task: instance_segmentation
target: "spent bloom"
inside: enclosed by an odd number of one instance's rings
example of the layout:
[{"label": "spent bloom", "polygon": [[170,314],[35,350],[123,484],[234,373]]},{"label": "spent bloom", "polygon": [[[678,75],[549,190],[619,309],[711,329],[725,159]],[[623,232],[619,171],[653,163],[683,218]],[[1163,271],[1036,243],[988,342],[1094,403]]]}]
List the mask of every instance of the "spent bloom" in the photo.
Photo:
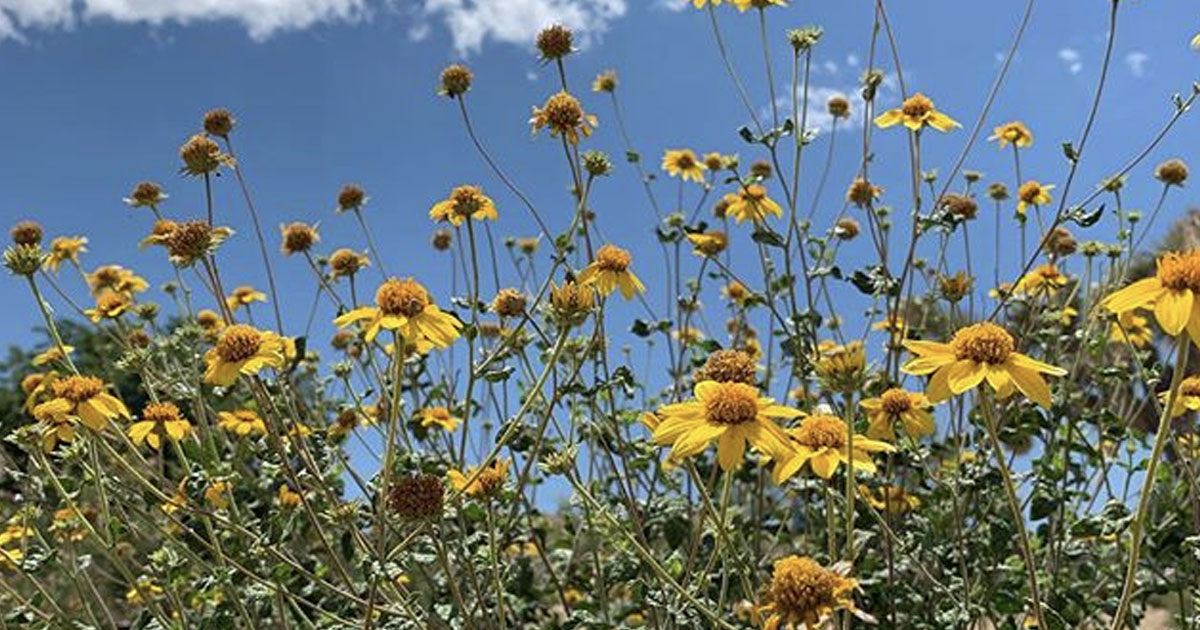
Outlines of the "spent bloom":
[{"label": "spent bloom", "polygon": [[561,91],[548,98],[543,107],[534,107],[530,123],[534,134],[546,127],[552,137],[563,136],[570,145],[578,144],[581,138],[590,136],[594,127],[598,125],[596,117],[585,112],[577,99],[566,91]]}]

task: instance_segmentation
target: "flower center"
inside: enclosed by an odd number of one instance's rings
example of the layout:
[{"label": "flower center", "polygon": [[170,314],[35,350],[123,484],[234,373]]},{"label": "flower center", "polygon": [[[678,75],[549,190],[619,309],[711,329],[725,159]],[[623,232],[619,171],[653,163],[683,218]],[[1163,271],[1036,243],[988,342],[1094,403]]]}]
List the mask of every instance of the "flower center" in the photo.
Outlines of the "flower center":
[{"label": "flower center", "polygon": [[886,390],[881,396],[881,408],[886,413],[893,416],[902,414],[912,409],[912,401],[908,393],[897,388]]},{"label": "flower center", "polygon": [[766,189],[760,185],[754,184],[743,188],[740,195],[746,200],[752,202],[757,202],[766,198]]},{"label": "flower center", "polygon": [[100,394],[103,389],[103,381],[97,377],[73,375],[64,379],[53,382],[52,387],[55,396],[76,404],[86,401]]},{"label": "flower center", "polygon": [[741,383],[721,383],[719,391],[712,397],[705,401],[706,416],[709,421],[720,424],[735,425],[755,421],[758,414],[758,392],[755,387]]},{"label": "flower center", "polygon": [[233,363],[246,360],[254,356],[262,345],[262,334],[257,330],[247,325],[237,324],[226,329],[217,343],[216,348],[217,354],[223,361]]},{"label": "flower center", "polygon": [[1028,204],[1038,204],[1037,200],[1043,193],[1042,186],[1037,182],[1027,182],[1020,187],[1018,193],[1020,200]]},{"label": "flower center", "polygon": [[1179,395],[1183,397],[1193,396],[1191,397],[1200,396],[1200,377],[1193,377],[1184,378],[1180,385]]},{"label": "flower center", "polygon": [[754,359],[742,350],[717,350],[709,355],[704,365],[696,376],[697,380],[710,380],[720,382],[735,382],[753,384],[756,379],[756,365]]},{"label": "flower center", "polygon": [[843,578],[807,557],[789,556],[776,563],[771,583],[769,588],[771,600],[775,603],[777,611],[786,618],[799,619],[809,619],[837,606],[839,591],[842,586]]},{"label": "flower center", "polygon": [[1180,290],[1189,289],[1193,291],[1200,291],[1200,251],[1194,251],[1184,254],[1169,253],[1160,259],[1158,267],[1158,276],[1163,285],[1172,290]]},{"label": "flower center", "polygon": [[152,403],[147,405],[144,409],[142,415],[143,420],[158,423],[176,422],[181,420],[180,412],[177,406],[169,402],[167,403]]},{"label": "flower center", "polygon": [[934,110],[934,106],[931,100],[922,94],[918,93],[905,100],[902,106],[902,111],[905,116],[917,118],[922,118]]},{"label": "flower center", "polygon": [[112,292],[107,292],[98,296],[96,302],[98,310],[102,313],[107,315],[119,310],[127,304],[127,299],[123,294]]},{"label": "flower center", "polygon": [[599,268],[606,271],[619,272],[617,273],[626,271],[631,263],[631,257],[628,252],[618,247],[611,245],[604,245],[596,251],[596,263]]},{"label": "flower center", "polygon": [[847,430],[845,423],[839,418],[829,415],[815,415],[804,418],[802,424],[792,433],[801,444],[812,448],[826,447],[831,448],[839,448],[845,443]]},{"label": "flower center", "polygon": [[677,155],[675,159],[677,167],[683,170],[687,170],[693,168],[696,164],[696,162],[692,155],[685,153]]},{"label": "flower center", "polygon": [[479,210],[483,205],[483,200],[482,195],[478,188],[471,186],[461,186],[454,189],[451,195],[453,202],[455,212],[464,216],[470,216]]},{"label": "flower center", "polygon": [[392,278],[379,287],[376,296],[376,305],[387,315],[402,315],[406,317],[412,317],[422,313],[430,303],[428,293],[421,285],[411,278],[403,280]]},{"label": "flower center", "polygon": [[1015,348],[1015,343],[1011,335],[1004,329],[994,324],[983,322],[966,327],[958,331],[950,344],[955,354],[957,360],[969,360],[994,365],[1004,363]]},{"label": "flower center", "polygon": [[583,112],[579,103],[573,96],[564,92],[560,92],[550,97],[545,106],[545,114],[551,127],[564,130],[578,126],[583,119]]}]

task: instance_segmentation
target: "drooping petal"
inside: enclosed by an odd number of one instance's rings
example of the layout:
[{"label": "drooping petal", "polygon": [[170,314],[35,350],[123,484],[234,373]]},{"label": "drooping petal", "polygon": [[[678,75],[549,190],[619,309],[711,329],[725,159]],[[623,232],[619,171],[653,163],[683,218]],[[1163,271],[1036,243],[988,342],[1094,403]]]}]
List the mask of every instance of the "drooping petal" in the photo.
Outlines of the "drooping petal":
[{"label": "drooping petal", "polygon": [[970,360],[961,360],[946,369],[947,382],[952,393],[960,394],[976,387],[984,380],[989,370],[989,364]]},{"label": "drooping petal", "polygon": [[887,128],[895,125],[901,122],[903,118],[902,110],[896,109],[886,111],[886,112],[875,118],[874,122],[877,127],[882,128]]},{"label": "drooping petal", "polygon": [[1010,361],[1005,366],[1013,382],[1020,391],[1029,398],[1044,408],[1049,408],[1052,404],[1050,388],[1037,371],[1017,365]]},{"label": "drooping petal", "polygon": [[837,452],[824,447],[820,452],[816,453],[809,461],[810,466],[815,473],[824,479],[829,479],[835,472],[839,463],[839,458]]},{"label": "drooping petal", "polygon": [[728,472],[736,470],[742,463],[744,457],[746,442],[746,438],[739,425],[726,429],[720,436],[718,443],[718,461],[722,470]]},{"label": "drooping petal", "polygon": [[1184,328],[1190,319],[1193,305],[1193,295],[1190,289],[1182,290],[1165,290],[1155,302],[1154,309],[1156,318],[1160,325],[1167,334],[1177,336]]},{"label": "drooping petal", "polygon": [[1133,283],[1128,286],[1109,295],[1103,302],[1104,307],[1113,312],[1118,313],[1151,306],[1165,289],[1157,277],[1149,277]]},{"label": "drooping petal", "polygon": [[1012,353],[1009,359],[1013,364],[1042,373],[1054,376],[1064,376],[1069,372],[1065,369],[1051,365],[1034,359],[1026,355],[1018,353]]},{"label": "drooping petal", "polygon": [[951,366],[945,366],[933,374],[927,386],[926,395],[930,401],[936,404],[950,398],[952,394],[947,377]]},{"label": "drooping petal", "polygon": [[672,456],[678,458],[685,458],[699,453],[705,450],[712,441],[720,437],[728,429],[727,425],[704,422],[696,425],[689,431],[678,438],[671,449]]}]

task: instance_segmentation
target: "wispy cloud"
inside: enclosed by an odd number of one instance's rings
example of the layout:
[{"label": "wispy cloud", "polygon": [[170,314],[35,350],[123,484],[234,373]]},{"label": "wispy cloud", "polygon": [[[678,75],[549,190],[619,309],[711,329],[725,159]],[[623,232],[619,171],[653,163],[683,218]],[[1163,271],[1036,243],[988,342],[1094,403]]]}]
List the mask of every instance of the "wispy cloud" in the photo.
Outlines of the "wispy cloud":
[{"label": "wispy cloud", "polygon": [[590,41],[606,30],[612,21],[624,15],[627,9],[626,0],[423,0],[421,18],[441,21],[449,30],[454,47],[462,55],[478,52],[489,41],[526,45],[532,42],[539,29],[551,24],[561,24],[574,30],[581,45],[586,46]]},{"label": "wispy cloud", "polygon": [[[842,130],[861,129],[866,122],[864,118],[865,104],[861,97],[861,85],[848,84],[844,86],[822,85],[810,85],[808,89],[808,105],[805,123],[805,128],[811,133],[821,134],[830,132],[834,125],[834,116],[828,112],[827,104],[834,97],[846,98],[851,104],[849,118],[837,121],[837,129]],[[898,99],[898,82],[895,74],[887,74],[880,85],[877,96],[877,103],[885,103]],[[791,115],[791,102],[790,85],[785,85],[776,100],[781,117]],[[761,120],[771,120],[772,113],[769,104],[758,112]]]},{"label": "wispy cloud", "polygon": [[1065,47],[1058,51],[1057,56],[1071,74],[1077,74],[1082,71],[1083,65],[1081,54],[1076,49]]},{"label": "wispy cloud", "polygon": [[1150,58],[1149,54],[1139,51],[1134,51],[1125,55],[1124,61],[1132,75],[1139,78],[1145,75],[1146,65]]}]

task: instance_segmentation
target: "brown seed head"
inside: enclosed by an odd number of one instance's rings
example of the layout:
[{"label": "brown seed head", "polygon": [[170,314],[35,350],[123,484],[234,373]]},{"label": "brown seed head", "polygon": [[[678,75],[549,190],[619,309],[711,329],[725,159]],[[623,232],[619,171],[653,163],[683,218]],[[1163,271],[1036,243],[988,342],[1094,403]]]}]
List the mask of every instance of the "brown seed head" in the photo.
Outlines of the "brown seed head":
[{"label": "brown seed head", "polygon": [[419,474],[403,476],[396,480],[388,495],[388,506],[397,517],[404,520],[428,520],[440,518],[443,512],[444,486],[442,479],[436,475]]},{"label": "brown seed head", "polygon": [[440,79],[441,83],[440,93],[451,98],[459,97],[469,91],[472,83],[473,75],[471,71],[465,66],[460,64],[453,64],[448,66],[442,71]]},{"label": "brown seed head", "polygon": [[491,310],[501,317],[518,317],[524,314],[526,306],[526,296],[518,290],[513,288],[506,288],[497,293],[492,302]]},{"label": "brown seed head", "polygon": [[235,127],[236,121],[230,111],[224,108],[217,108],[207,112],[204,116],[203,123],[203,127],[208,134],[226,139]]},{"label": "brown seed head", "polygon": [[412,317],[422,313],[431,303],[426,289],[412,278],[402,280],[395,278],[390,278],[378,288],[375,299],[377,305],[385,315],[401,315],[405,317]]},{"label": "brown seed head", "polygon": [[319,242],[319,234],[313,226],[300,222],[295,222],[282,227],[282,250],[285,255],[290,255],[309,251],[315,243]]},{"label": "brown seed head", "polygon": [[1189,176],[1189,170],[1185,162],[1179,159],[1170,159],[1158,165],[1155,171],[1155,177],[1167,185],[1182,186]]},{"label": "brown seed head", "polygon": [[539,32],[536,39],[536,45],[542,59],[548,61],[560,59],[570,54],[573,50],[573,33],[563,25],[552,25]]},{"label": "brown seed head", "polygon": [[260,348],[263,341],[263,336],[261,332],[247,325],[241,324],[236,324],[230,326],[223,331],[215,347],[217,353],[221,360],[230,363],[234,363],[246,360],[254,356]]},{"label": "brown seed head", "polygon": [[13,243],[19,246],[34,246],[39,245],[42,241],[44,234],[42,227],[35,221],[20,221],[11,228],[10,233]]},{"label": "brown seed head", "polygon": [[735,382],[755,385],[757,378],[757,367],[754,359],[743,351],[726,349],[716,351],[710,354],[705,363],[696,373],[694,378],[697,382],[709,380],[720,382]]}]

